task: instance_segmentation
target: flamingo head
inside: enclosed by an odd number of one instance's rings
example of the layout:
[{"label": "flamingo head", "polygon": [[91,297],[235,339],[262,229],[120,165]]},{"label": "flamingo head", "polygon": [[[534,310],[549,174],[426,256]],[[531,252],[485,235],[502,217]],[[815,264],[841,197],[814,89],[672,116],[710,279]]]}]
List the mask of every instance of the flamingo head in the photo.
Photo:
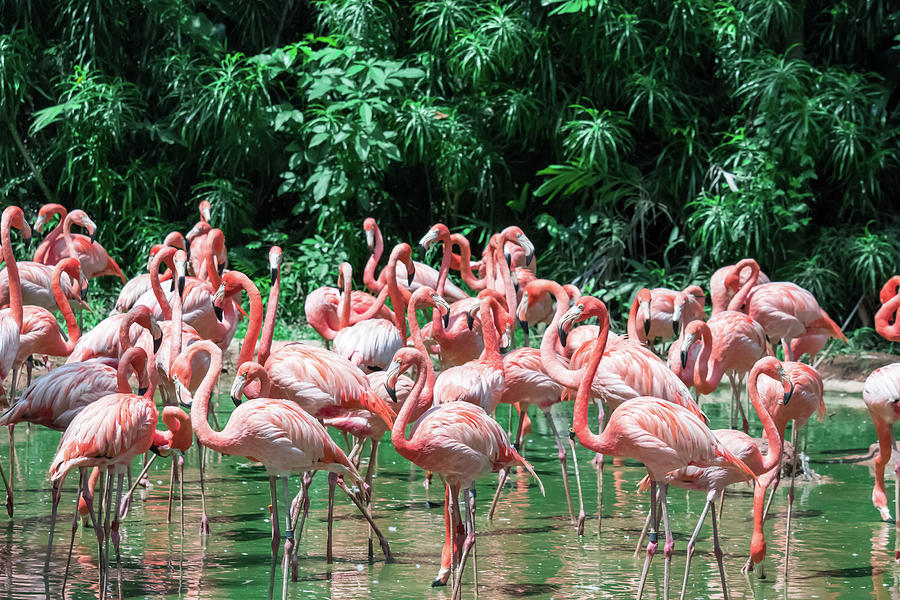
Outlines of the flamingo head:
[{"label": "flamingo head", "polygon": [[407,272],[407,285],[411,286],[415,276],[415,266],[412,257],[412,250],[408,243],[400,243],[395,246],[391,253],[391,257],[395,262],[401,262],[405,265]]},{"label": "flamingo head", "polygon": [[3,221],[9,223],[12,228],[19,229],[24,240],[30,240],[31,236],[31,229],[24,217],[24,212],[19,206],[8,206],[3,212]]},{"label": "flamingo head", "polygon": [[349,285],[352,286],[352,266],[347,262],[342,262],[339,267],[339,272],[337,282],[337,288],[342,291],[343,291],[345,285]]},{"label": "flamingo head", "polygon": [[187,251],[187,248],[184,236],[180,232],[174,231],[168,234],[164,239],[163,244],[165,246],[171,246],[183,250]]},{"label": "flamingo head", "polygon": [[[511,226],[503,230],[500,235],[501,240],[516,243],[520,246],[525,253],[526,257],[526,266],[530,265],[535,253],[535,246],[518,226]],[[508,262],[511,262],[511,257],[507,257]]]},{"label": "flamingo head", "polygon": [[685,329],[682,342],[680,348],[680,358],[682,368],[686,368],[690,349],[696,340],[698,332],[702,328],[704,324],[702,321],[696,320],[688,324]]},{"label": "flamingo head", "polygon": [[211,222],[211,205],[209,201],[204,200],[199,203],[199,210],[201,221],[206,222]]},{"label": "flamingo head", "polygon": [[601,335],[608,330],[609,322],[608,310],[602,301],[592,296],[581,296],[576,300],[574,304],[567,312],[563,314],[558,325],[558,331],[560,343],[565,347],[568,331],[574,324],[585,320],[594,316],[598,317]]},{"label": "flamingo head", "polygon": [[278,246],[271,246],[268,257],[270,272],[270,281],[273,286],[278,279],[280,273],[282,262],[282,249]]},{"label": "flamingo head", "polygon": [[175,250],[174,259],[174,263],[177,286],[177,292],[179,297],[183,297],[186,282],[187,264],[187,257],[185,251],[181,250]]},{"label": "flamingo head", "polygon": [[97,226],[83,210],[77,209],[68,214],[71,223],[82,227],[86,229],[89,235],[92,244],[94,242],[97,230]]},{"label": "flamingo head", "polygon": [[39,233],[41,233],[44,225],[46,225],[54,215],[59,215],[64,218],[67,212],[65,208],[62,205],[54,203],[48,203],[41,207],[34,225],[34,229]]},{"label": "flamingo head", "polygon": [[900,275],[894,275],[884,285],[880,291],[879,296],[881,304],[885,304],[898,295],[900,295]]},{"label": "flamingo head", "polygon": [[366,242],[370,252],[374,252],[375,247],[376,235],[378,228],[374,218],[369,217],[364,220],[363,226],[366,237]]},{"label": "flamingo head", "polygon": [[242,402],[242,398],[247,384],[255,380],[259,380],[262,382],[267,382],[267,374],[263,366],[255,362],[249,361],[240,365],[238,369],[230,391],[231,398],[235,406],[239,406]]},{"label": "flamingo head", "polygon": [[685,303],[687,302],[687,294],[683,292],[676,295],[674,299],[672,323],[674,335],[677,337],[679,336]]},{"label": "flamingo head", "polygon": [[399,376],[414,365],[424,366],[425,357],[422,352],[412,347],[404,347],[397,350],[385,373],[384,380],[385,389],[393,402],[398,402],[396,387]]},{"label": "flamingo head", "polygon": [[190,420],[190,416],[181,409],[173,406],[168,406],[163,408],[161,417],[168,430],[166,434],[169,448],[173,448],[185,452],[191,447],[193,439],[193,432]]},{"label": "flamingo head", "polygon": [[420,239],[419,244],[423,249],[427,251],[431,243],[436,241],[445,243],[449,243],[451,234],[448,227],[441,223],[437,223]]},{"label": "flamingo head", "polygon": [[766,356],[761,359],[755,364],[751,373],[751,379],[755,371],[759,375],[765,375],[775,380],[780,380],[783,385],[783,405],[787,405],[792,396],[794,388],[794,383],[788,375],[782,363],[777,358],[770,356]]}]

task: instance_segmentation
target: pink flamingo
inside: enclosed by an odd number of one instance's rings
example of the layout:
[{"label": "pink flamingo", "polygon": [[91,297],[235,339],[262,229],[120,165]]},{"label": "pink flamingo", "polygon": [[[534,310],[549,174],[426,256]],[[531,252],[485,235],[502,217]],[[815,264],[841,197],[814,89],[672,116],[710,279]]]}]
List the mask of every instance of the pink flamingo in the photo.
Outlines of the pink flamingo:
[{"label": "pink flamingo", "polygon": [[704,309],[705,297],[699,286],[691,285],[680,292],[665,288],[643,289],[639,290],[632,304],[628,319],[628,336],[646,345],[658,338],[666,340],[678,335],[681,325],[695,320],[702,320],[706,319]]},{"label": "pink flamingo", "polygon": [[272,348],[280,291],[282,256],[282,248],[273,245],[270,249],[268,256],[270,271],[270,280],[271,286],[268,300],[266,306],[266,312],[257,349],[257,362],[264,365],[272,349]]},{"label": "pink flamingo", "polygon": [[[70,469],[78,467],[81,473],[79,488],[89,507],[90,515],[94,515],[91,496],[86,484],[85,471],[87,467],[99,467],[101,471],[101,491],[95,527],[100,553],[100,578],[101,596],[105,595],[105,574],[108,569],[108,543],[111,532],[118,557],[119,536],[118,532],[119,516],[117,509],[110,527],[110,510],[112,506],[112,476],[118,475],[116,502],[114,506],[118,507],[121,497],[124,471],[134,457],[151,450],[158,453],[169,453],[174,443],[183,444],[191,437],[188,415],[176,407],[167,407],[161,416],[169,431],[165,433],[155,430],[159,415],[153,400],[147,395],[136,395],[129,392],[107,395],[85,407],[74,417],[63,435],[50,467],[50,479],[53,484],[53,502],[50,537],[45,565],[45,571],[49,566],[53,533],[62,482]],[[104,470],[109,474],[104,483],[102,479]],[[73,533],[77,527],[77,508]],[[106,505],[106,516],[103,522],[103,509]],[[140,356],[144,350],[134,349]],[[144,355],[141,367],[147,363]]]},{"label": "pink flamingo", "polygon": [[[145,306],[138,306],[124,314],[116,314],[106,318],[80,337],[65,363],[80,363],[95,358],[117,358],[127,347],[142,346],[150,357],[158,350],[163,338],[163,334],[159,324],[149,308]],[[124,341],[128,346],[121,346]]]},{"label": "pink flamingo", "polygon": [[[183,405],[190,406],[191,422],[199,442],[209,448],[222,454],[242,456],[262,464],[269,474],[272,509],[273,536],[272,545],[273,556],[277,557],[280,534],[276,485],[276,478],[282,478],[288,534],[284,552],[285,587],[287,580],[288,559],[293,549],[293,529],[288,488],[288,478],[291,473],[322,470],[349,477],[364,491],[366,484],[345,454],[331,439],[323,425],[294,402],[282,399],[265,397],[238,404],[222,431],[214,431],[207,421],[212,388],[221,371],[222,362],[220,349],[206,340],[193,345],[180,355],[173,366],[174,378]],[[191,380],[191,358],[201,351],[209,356],[210,368],[206,371],[194,401],[188,400],[190,394],[181,382]],[[339,485],[348,495],[366,519],[378,537],[387,563],[393,561],[387,542],[356,496],[339,480]],[[251,372],[261,379],[260,384],[264,391],[270,385],[265,369],[257,368]],[[241,366],[257,365],[249,362]]]},{"label": "pink flamingo", "polygon": [[751,275],[730,302],[728,309],[744,312],[760,323],[770,340],[781,340],[787,357],[791,362],[794,358],[790,345],[792,339],[801,337],[811,330],[816,334],[826,330],[831,337],[847,341],[841,330],[820,307],[810,292],[792,283],[786,282],[775,282],[756,286],[759,273],[759,266],[754,259],[744,259],[736,265],[726,279],[726,287],[731,290],[737,289],[740,275],[743,268],[749,266],[751,270]]},{"label": "pink flamingo", "polygon": [[[741,390],[744,377],[766,353],[765,333],[761,325],[750,317],[737,311],[721,311],[713,315],[708,322],[698,320],[690,322],[685,329],[681,344],[673,344],[669,353],[669,367],[689,385],[693,385],[698,394],[710,394],[717,389],[724,374],[728,376],[732,394],[731,410],[733,423],[736,404],[741,414],[743,432],[747,433],[749,425],[741,400]],[[702,341],[702,348],[694,359],[694,366],[688,370],[688,360],[698,336]]]},{"label": "pink flamingo", "polygon": [[[736,265],[727,265],[716,270],[710,278],[710,294],[712,310],[712,314],[722,311],[727,310],[730,302],[737,290],[732,289],[727,287],[725,282],[728,275],[732,272]],[[749,265],[744,265],[739,271],[739,286],[744,286],[751,276]],[[756,285],[770,282],[769,277],[764,273],[760,271],[757,280]]]},{"label": "pink flamingo", "polygon": [[[82,266],[83,275],[88,279],[108,275],[120,277],[123,283],[127,282],[127,278],[117,264],[94,238],[97,227],[84,211],[76,209],[65,217],[61,234],[50,246],[40,262],[50,265],[56,265],[63,258],[67,257],[76,258]],[[72,225],[78,225],[87,229],[91,237],[73,234],[70,230]]]},{"label": "pink flamingo", "polygon": [[[893,430],[894,424],[900,417],[900,363],[893,363],[873,371],[866,380],[863,391],[863,398],[872,419],[879,442],[879,451],[875,458],[875,481],[872,497],[873,504],[880,514],[882,519],[887,522],[894,522],[887,504],[884,476],[885,466],[890,462],[895,441]],[[894,456],[895,485],[900,487],[900,461]],[[900,501],[900,496],[895,488],[895,507]]]},{"label": "pink flamingo", "polygon": [[[522,465],[538,482],[543,494],[543,485],[531,466],[511,445],[504,430],[479,406],[465,402],[454,402],[437,406],[426,412],[417,422],[411,437],[407,440],[406,429],[412,413],[427,409],[427,402],[422,402],[421,393],[426,381],[427,355],[415,348],[403,348],[398,351],[387,372],[387,391],[393,398],[395,383],[399,375],[412,366],[416,366],[418,374],[415,385],[392,428],[391,440],[397,452],[423,469],[439,473],[446,481],[450,491],[450,505],[447,509],[452,518],[461,488],[467,490],[468,506],[466,517],[467,536],[463,545],[454,583],[454,598],[459,596],[461,578],[468,555],[475,543],[475,493],[474,482],[478,477],[512,465]],[[491,313],[489,303],[484,303],[482,318]],[[439,574],[438,581],[446,575]],[[477,563],[475,568],[477,585]]]},{"label": "pink flamingo", "polygon": [[60,216],[57,224],[47,235],[38,247],[34,255],[34,262],[46,264],[45,259],[47,253],[55,241],[62,235],[64,222],[68,212],[64,206],[54,203],[49,203],[42,206],[39,211],[38,217],[35,222],[34,228],[38,233],[42,233],[43,227],[56,215]]},{"label": "pink flamingo", "polygon": [[15,381],[18,369],[16,360],[20,344],[20,338],[24,323],[24,315],[21,288],[18,269],[12,247],[10,228],[20,229],[23,239],[31,239],[31,230],[24,218],[24,212],[18,206],[9,206],[4,210],[0,219],[0,244],[10,283],[10,306],[0,311],[0,383],[4,380],[9,373],[13,371],[12,391],[9,397],[5,397],[7,392],[0,386],[0,399],[5,400],[4,404],[15,401]]},{"label": "pink flamingo", "polygon": [[[783,391],[773,387],[766,388],[768,393],[783,394],[783,398],[769,398],[766,403],[775,404],[781,399],[783,405],[787,405],[793,392],[793,385],[778,360],[773,357],[765,357],[756,363],[750,372],[749,387],[751,402],[762,423],[769,450],[764,457],[756,441],[746,433],[729,429],[713,430],[714,436],[759,477],[780,465],[783,449],[783,437],[759,396],[756,384],[759,376],[764,375],[774,380],[783,382]],[[691,559],[695,551],[695,543],[707,513],[712,512],[714,539],[714,551],[718,563],[723,592],[727,596],[727,589],[722,559],[723,555],[719,545],[716,523],[715,499],[730,485],[751,480],[746,473],[733,465],[702,468],[690,466],[668,473],[666,483],[691,490],[698,490],[706,493],[706,501],[699,520],[688,544],[685,570],[680,598],[684,598]],[[641,483],[641,489],[645,491],[649,482],[646,477]]]},{"label": "pink flamingo", "polygon": [[[771,414],[782,439],[788,422],[793,422],[792,431],[793,460],[791,474],[791,485],[788,495],[784,572],[786,581],[790,556],[790,537],[792,508],[794,497],[794,482],[797,465],[799,430],[806,425],[811,416],[817,412],[820,420],[825,413],[825,406],[823,396],[823,383],[821,377],[813,367],[797,362],[783,362],[782,366],[787,376],[793,384],[790,406],[778,402],[780,389],[776,383],[768,379],[763,379],[757,383],[766,405],[766,410]],[[761,563],[765,557],[766,547],[763,535],[763,528],[774,494],[780,481],[782,470],[780,465],[762,476],[754,492],[754,532],[751,547],[751,554],[741,571],[752,571],[755,564],[760,564],[760,579],[764,576]],[[767,501],[765,497],[765,490],[772,486]]]},{"label": "pink flamingo", "polygon": [[897,313],[900,308],[900,276],[893,276],[885,283],[880,292],[880,300],[882,305],[876,313],[874,320],[876,331],[887,340],[896,342],[900,340],[900,320]]},{"label": "pink flamingo", "polygon": [[[145,292],[151,289],[151,281],[149,272],[140,274],[132,278],[122,287],[116,302],[115,311],[121,313],[127,312]],[[180,232],[171,232],[166,237],[163,243],[152,246],[150,253],[151,258],[161,249],[166,246],[170,246],[184,250],[186,249],[184,238]],[[160,277],[161,281],[172,280],[175,267],[167,261],[168,270]]]},{"label": "pink flamingo", "polygon": [[[588,403],[596,373],[604,353],[609,325],[608,314],[602,302],[592,299],[591,305],[576,312],[581,319],[595,314],[600,318],[601,335],[594,346],[576,397],[573,423],[576,435],[583,446],[597,453],[640,460],[647,467],[650,483],[651,529],[646,557],[637,594],[641,598],[650,563],[656,551],[658,542],[657,519],[657,485],[665,533],[665,569],[664,590],[668,590],[668,574],[674,543],[669,524],[666,498],[668,485],[666,477],[669,473],[688,466],[734,468],[743,472],[748,479],[757,480],[754,472],[720,442],[697,415],[673,403],[655,397],[640,397],[624,402],[611,414],[608,424],[600,435],[593,434],[587,425]],[[577,300],[574,310],[587,298]]]},{"label": "pink flamingo", "polygon": [[[52,293],[52,280],[53,266],[41,264],[36,262],[25,261],[17,263],[19,274],[23,304],[43,307],[49,310],[59,310],[56,300]],[[81,290],[86,289],[86,280],[82,277],[82,282],[75,282],[68,275],[64,275],[61,280],[62,289],[70,307],[81,310],[89,307],[81,298]],[[8,275],[6,267],[0,271],[0,308],[10,304],[10,292]]]},{"label": "pink flamingo", "polygon": [[[376,277],[375,272],[384,250],[384,243],[380,229],[373,218],[369,217],[364,222],[367,244],[371,253],[364,269],[363,277],[366,287],[375,294],[381,292],[389,280],[384,269]],[[402,263],[398,265],[394,275],[397,284],[407,290],[407,294],[422,286],[427,286],[435,289],[439,288],[440,273],[428,265],[418,262],[414,262],[411,267],[414,273],[410,275],[409,265]],[[469,297],[460,288],[451,282],[446,282],[444,294],[452,301],[460,300]]]}]

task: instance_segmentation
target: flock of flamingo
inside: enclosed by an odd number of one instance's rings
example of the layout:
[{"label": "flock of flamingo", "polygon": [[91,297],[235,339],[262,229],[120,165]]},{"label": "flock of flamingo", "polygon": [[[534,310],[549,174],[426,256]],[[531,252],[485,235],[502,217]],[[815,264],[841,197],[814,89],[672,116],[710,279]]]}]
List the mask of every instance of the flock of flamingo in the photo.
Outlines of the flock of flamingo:
[{"label": "flock of flamingo", "polygon": [[[809,291],[789,282],[771,282],[752,258],[716,270],[709,283],[712,313],[707,317],[703,289],[642,289],[637,293],[627,318],[627,335],[612,333],[606,305],[573,286],[535,277],[534,246],[518,226],[494,234],[476,262],[466,238],[437,223],[420,240],[421,247],[442,246],[439,270],[413,260],[410,244],[398,243],[379,272],[385,243],[373,218],[363,228],[372,254],[362,273],[367,292],[353,289],[352,266],[341,264],[336,288],[322,287],[306,295],[306,318],[326,345],[273,340],[279,298],[282,252],[275,246],[269,252],[271,286],[267,306],[250,277],[228,268],[225,236],[210,223],[210,205],[202,202],[199,221],[186,236],[174,231],[151,250],[147,272],[129,280],[94,238],[97,226],[83,211],[43,205],[34,224],[38,233],[58,215],[59,222],[42,241],[31,262],[15,261],[10,230],[28,239],[32,232],[21,207],[6,207],[0,226],[4,267],[0,276],[0,384],[10,375],[8,388],[0,387],[1,425],[9,426],[9,468],[15,464],[13,427],[22,421],[64,432],[49,469],[53,502],[46,565],[51,561],[58,506],[67,472],[78,468],[77,508],[72,520],[72,541],[83,518],[96,532],[101,598],[107,589],[111,551],[119,558],[119,529],[135,489],[156,456],[172,456],[169,517],[175,484],[183,488],[183,455],[196,439],[200,454],[201,535],[208,534],[202,448],[263,464],[270,479],[273,562],[283,549],[283,586],[297,577],[299,540],[309,508],[309,489],[316,471],[329,472],[327,561],[331,563],[334,490],[339,486],[369,523],[369,557],[377,538],[386,561],[392,561],[390,546],[372,517],[374,456],[386,432],[399,455],[445,482],[445,539],[435,586],[450,584],[457,599],[470,556],[477,593],[475,480],[495,471],[500,475],[488,517],[492,517],[511,469],[544,487],[521,450],[531,404],[541,409],[556,440],[569,517],[581,536],[586,520],[578,462],[572,460],[579,506],[576,516],[570,495],[568,458],[578,443],[594,452],[598,479],[598,535],[604,456],[635,458],[648,468],[640,489],[649,489],[648,542],[637,597],[641,596],[663,527],[664,592],[667,596],[674,546],[666,499],[670,485],[704,492],[707,501],[689,543],[681,593],[683,598],[698,532],[709,514],[723,595],[727,593],[715,502],[729,485],[749,481],[754,487],[752,544],[744,570],[761,570],[766,553],[764,522],[781,477],[787,424],[792,423],[792,444],[811,416],[824,414],[822,378],[811,365],[793,360],[817,355],[829,338],[846,339]],[[894,444],[893,425],[900,414],[900,362],[872,372],[863,391],[879,440],[873,501],[884,520],[891,520],[883,474]],[[89,279],[105,275],[119,276],[124,284],[112,315],[84,333],[79,325]],[[224,357],[242,317],[249,318],[229,395],[236,406],[223,428],[209,409]],[[727,375],[732,393],[732,429],[711,430],[696,399],[715,390]],[[900,342],[900,279],[897,275],[884,286],[875,328],[885,338]],[[559,431],[549,411],[555,403],[575,400],[570,435]],[[500,404],[514,405],[520,416],[513,437],[492,416]],[[799,452],[793,452],[783,568],[787,575],[794,480]],[[742,388],[746,377],[749,403],[763,427],[765,441],[751,438]],[[34,359],[65,356],[66,363],[31,381]],[[145,471],[124,489],[132,460],[143,454]],[[14,513],[14,481],[1,470],[10,518]],[[599,435],[588,424],[590,402],[599,405]],[[292,500],[288,477],[301,473],[300,492]],[[539,324],[546,324],[537,349],[527,341]],[[654,353],[655,344],[673,339],[665,359]],[[454,269],[475,297],[448,279]],[[328,427],[342,432],[347,451],[332,439]],[[361,469],[364,442],[372,447],[364,474]],[[526,343],[513,350],[516,329],[521,329]],[[778,360],[773,349],[779,341],[787,361]],[[67,327],[62,331],[52,310],[61,312]],[[17,396],[22,367],[28,382]],[[241,308],[242,291],[248,296],[249,313]],[[69,575],[70,545],[62,589]],[[900,482],[900,458],[893,463]]]}]

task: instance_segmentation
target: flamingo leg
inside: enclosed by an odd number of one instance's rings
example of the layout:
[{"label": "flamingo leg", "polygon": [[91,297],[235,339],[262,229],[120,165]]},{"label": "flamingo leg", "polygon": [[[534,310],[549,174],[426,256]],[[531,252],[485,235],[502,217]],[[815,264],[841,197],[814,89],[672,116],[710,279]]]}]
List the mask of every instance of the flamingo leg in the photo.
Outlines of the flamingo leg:
[{"label": "flamingo leg", "polygon": [[749,429],[749,422],[742,403],[740,389],[733,371],[729,371],[727,375],[729,379],[732,392],[733,404],[737,406],[741,417],[742,423],[741,428],[744,433],[748,433]]},{"label": "flamingo leg", "polygon": [[[578,458],[575,450],[574,437],[574,432],[570,430],[569,439],[569,444],[573,459],[573,465],[575,473],[579,504],[579,512],[576,529],[579,536],[583,536],[584,532],[584,524],[586,516],[584,509],[584,503],[578,464]],[[602,484],[602,480],[598,478],[598,480]]]},{"label": "flamingo leg", "polygon": [[714,501],[716,496],[716,491],[713,490],[708,493],[706,502],[703,508],[699,519],[687,546],[686,557],[686,562],[681,591],[680,598],[684,599],[691,560],[695,552],[695,543],[711,505],[715,513]]},{"label": "flamingo leg", "polygon": [[124,482],[124,473],[120,472],[117,475],[117,482],[113,519],[111,527],[111,533],[113,545],[116,553],[116,563],[120,564],[120,535],[119,531],[120,525],[119,509],[121,500]]},{"label": "flamingo leg", "polygon": [[[86,493],[86,476],[87,468],[79,468],[79,484],[78,491],[76,495],[76,505],[74,513],[72,528],[72,532],[62,586],[61,597],[65,598],[65,589],[68,577],[74,543],[74,538],[78,528],[79,512],[78,506],[80,498]],[[45,565],[45,572],[49,563],[49,544],[48,546],[48,561]]]},{"label": "flamingo leg", "polygon": [[9,504],[9,515],[13,516],[13,482],[15,474],[15,453],[14,430],[15,424],[8,425],[9,433],[9,453],[10,475],[9,498],[8,500]]},{"label": "flamingo leg", "polygon": [[636,559],[643,545],[644,538],[645,538],[650,525],[651,519],[651,511],[648,511],[647,515],[638,540],[638,541],[633,555]]},{"label": "flamingo leg", "polygon": [[2,466],[0,466],[0,478],[2,478],[3,483],[7,493],[6,502],[6,506],[8,514],[11,518],[13,515],[13,508],[12,491],[10,486],[9,481],[3,471]]},{"label": "flamingo leg", "polygon": [[284,476],[282,479],[283,495],[285,504],[285,515],[286,525],[283,564],[282,574],[283,576],[283,598],[287,598],[288,574],[289,566],[293,550],[294,540],[294,532],[292,528],[291,508],[288,477]]},{"label": "flamingo leg", "polygon": [[337,473],[328,473],[328,480],[329,491],[328,500],[327,527],[326,550],[326,564],[333,564],[332,546],[333,542],[333,515],[335,488],[337,484]]},{"label": "flamingo leg", "polygon": [[209,535],[210,531],[209,523],[206,510],[205,499],[205,481],[204,458],[203,446],[200,444],[199,439],[196,439],[199,458],[199,465],[201,496],[201,513],[200,536]]},{"label": "flamingo leg", "polygon": [[651,515],[650,519],[651,525],[648,544],[646,550],[646,556],[642,571],[637,594],[637,599],[641,600],[650,564],[657,550],[658,544],[658,530],[657,507],[656,492],[657,494],[657,485],[655,481],[650,481],[650,497]]},{"label": "flamingo leg", "polygon": [[723,553],[720,546],[718,531],[717,519],[714,509],[711,513],[714,543],[714,551],[717,561],[722,587],[724,600],[728,600],[727,586],[726,584],[723,560]]},{"label": "flamingo leg", "polygon": [[[372,481],[378,444],[378,440],[370,439],[371,450],[370,457],[365,476],[365,483],[367,487],[366,492],[366,510],[369,516],[372,517],[372,506],[371,502],[372,496]],[[373,535],[371,528],[368,529],[368,557],[370,561],[374,558]]]},{"label": "flamingo leg", "polygon": [[453,563],[454,542],[452,513],[450,509],[450,490],[449,485],[445,485],[444,522],[445,520],[445,540],[442,548],[441,565],[437,576],[432,583],[432,587],[438,587],[445,586],[448,578],[451,574]]},{"label": "flamingo leg", "polygon": [[182,539],[184,536],[184,492],[183,488],[184,486],[184,456],[180,453],[178,457],[179,477],[179,503],[180,517],[181,531]]},{"label": "flamingo leg", "polygon": [[171,523],[171,520],[174,502],[174,488],[176,481],[178,478],[176,462],[176,456],[173,455],[171,460],[170,479],[167,508],[167,523]]},{"label": "flamingo leg", "polygon": [[785,538],[784,575],[785,581],[787,581],[789,569],[790,553],[790,541],[792,517],[792,507],[794,499],[794,491],[797,461],[797,447],[798,431],[795,420],[792,429],[792,443],[794,450],[792,457],[792,461],[791,482],[788,497],[787,517]]},{"label": "flamingo leg", "polygon": [[100,492],[97,496],[98,502],[96,517],[92,514],[94,521],[95,534],[98,542],[98,563],[99,585],[100,589],[103,590],[103,566],[102,562],[103,550],[103,542],[104,538],[102,526],[103,506],[104,496],[105,474],[103,469],[100,469],[98,477],[99,479],[99,486]]},{"label": "flamingo leg", "polygon": [[[544,413],[557,445],[558,449],[558,457],[560,462],[564,488],[570,520],[570,523],[575,523],[572,506],[571,497],[568,484],[567,461],[567,454],[564,443],[556,426],[550,411],[546,410]],[[580,485],[579,487],[579,496],[580,494]]]},{"label": "flamingo leg", "polygon": [[145,465],[142,471],[138,477],[133,483],[124,496],[120,510],[120,519],[124,519],[129,511],[131,499],[134,492],[137,487],[144,478],[157,455],[153,453],[147,461],[145,461]]},{"label": "flamingo leg", "polygon": [[113,501],[113,488],[114,468],[108,468],[107,473],[105,491],[106,491],[105,506],[104,531],[104,569],[106,573],[107,581],[108,586],[109,568],[109,549],[111,533],[111,512]]},{"label": "flamingo leg", "polygon": [[[498,483],[488,514],[488,519],[492,520],[502,490],[508,478],[508,469],[504,468],[499,471]],[[525,417],[528,410],[521,410],[519,413],[519,418],[515,440],[513,446],[518,451],[521,447],[521,441]]]},{"label": "flamingo leg", "polygon": [[[310,501],[309,496],[309,488],[315,471],[306,472],[301,480],[300,491],[291,506],[292,514],[292,530],[297,530],[297,523],[300,522],[300,527],[295,538],[295,542],[291,559],[292,575],[292,581],[298,581],[298,557],[300,541],[308,510]],[[302,521],[301,518],[301,508],[302,510]]]},{"label": "flamingo leg", "polygon": [[[10,474],[7,486],[7,510],[10,517],[13,517],[14,505],[13,497],[14,495],[14,482],[16,474],[14,468],[14,448],[12,436],[13,434],[13,426],[10,426],[10,454],[9,458],[10,464]],[[18,369],[13,368],[10,389],[10,393],[8,397],[10,408],[16,403],[16,388],[18,373]]]},{"label": "flamingo leg", "polygon": [[461,596],[461,582],[469,552],[473,552],[474,584],[477,592],[477,564],[474,557],[474,548],[476,540],[475,529],[475,488],[468,488],[465,492],[467,499],[466,522],[466,537],[464,542],[459,566],[457,570],[455,583],[453,587],[454,591],[454,598],[459,599]]},{"label": "flamingo leg", "polygon": [[[59,502],[61,493],[62,481],[58,480],[52,484],[51,492],[52,504],[50,526],[49,536],[45,561],[44,570],[45,574],[49,572],[49,565],[51,556],[54,533]],[[80,478],[78,490],[80,494],[82,480]],[[77,513],[77,501],[76,499],[76,515]]]},{"label": "flamingo leg", "polygon": [[379,540],[380,545],[385,558],[386,563],[393,563],[393,558],[388,543],[381,531],[374,522],[372,518],[367,514],[358,497],[353,493],[347,487],[342,477],[338,477],[338,484],[347,494],[366,519]]},{"label": "flamingo leg", "polygon": [[660,492],[660,502],[662,510],[662,516],[665,533],[664,558],[664,586],[663,590],[664,600],[668,600],[668,589],[671,560],[674,550],[674,539],[672,535],[668,517],[667,500],[666,500],[668,484],[661,483],[659,488]]},{"label": "flamingo leg", "polygon": [[723,489],[720,494],[718,509],[718,519],[721,520],[723,512],[724,507],[725,495],[725,490]]}]

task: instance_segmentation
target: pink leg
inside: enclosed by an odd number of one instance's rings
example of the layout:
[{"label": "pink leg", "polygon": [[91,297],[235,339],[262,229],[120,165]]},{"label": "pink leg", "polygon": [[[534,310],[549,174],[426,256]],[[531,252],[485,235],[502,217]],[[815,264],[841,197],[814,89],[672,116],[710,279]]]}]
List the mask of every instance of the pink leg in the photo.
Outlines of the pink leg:
[{"label": "pink leg", "polygon": [[657,485],[655,481],[650,481],[650,498],[651,516],[650,520],[651,526],[644,565],[642,571],[637,595],[637,599],[641,600],[650,564],[658,548],[658,527],[656,494],[657,490]]}]

